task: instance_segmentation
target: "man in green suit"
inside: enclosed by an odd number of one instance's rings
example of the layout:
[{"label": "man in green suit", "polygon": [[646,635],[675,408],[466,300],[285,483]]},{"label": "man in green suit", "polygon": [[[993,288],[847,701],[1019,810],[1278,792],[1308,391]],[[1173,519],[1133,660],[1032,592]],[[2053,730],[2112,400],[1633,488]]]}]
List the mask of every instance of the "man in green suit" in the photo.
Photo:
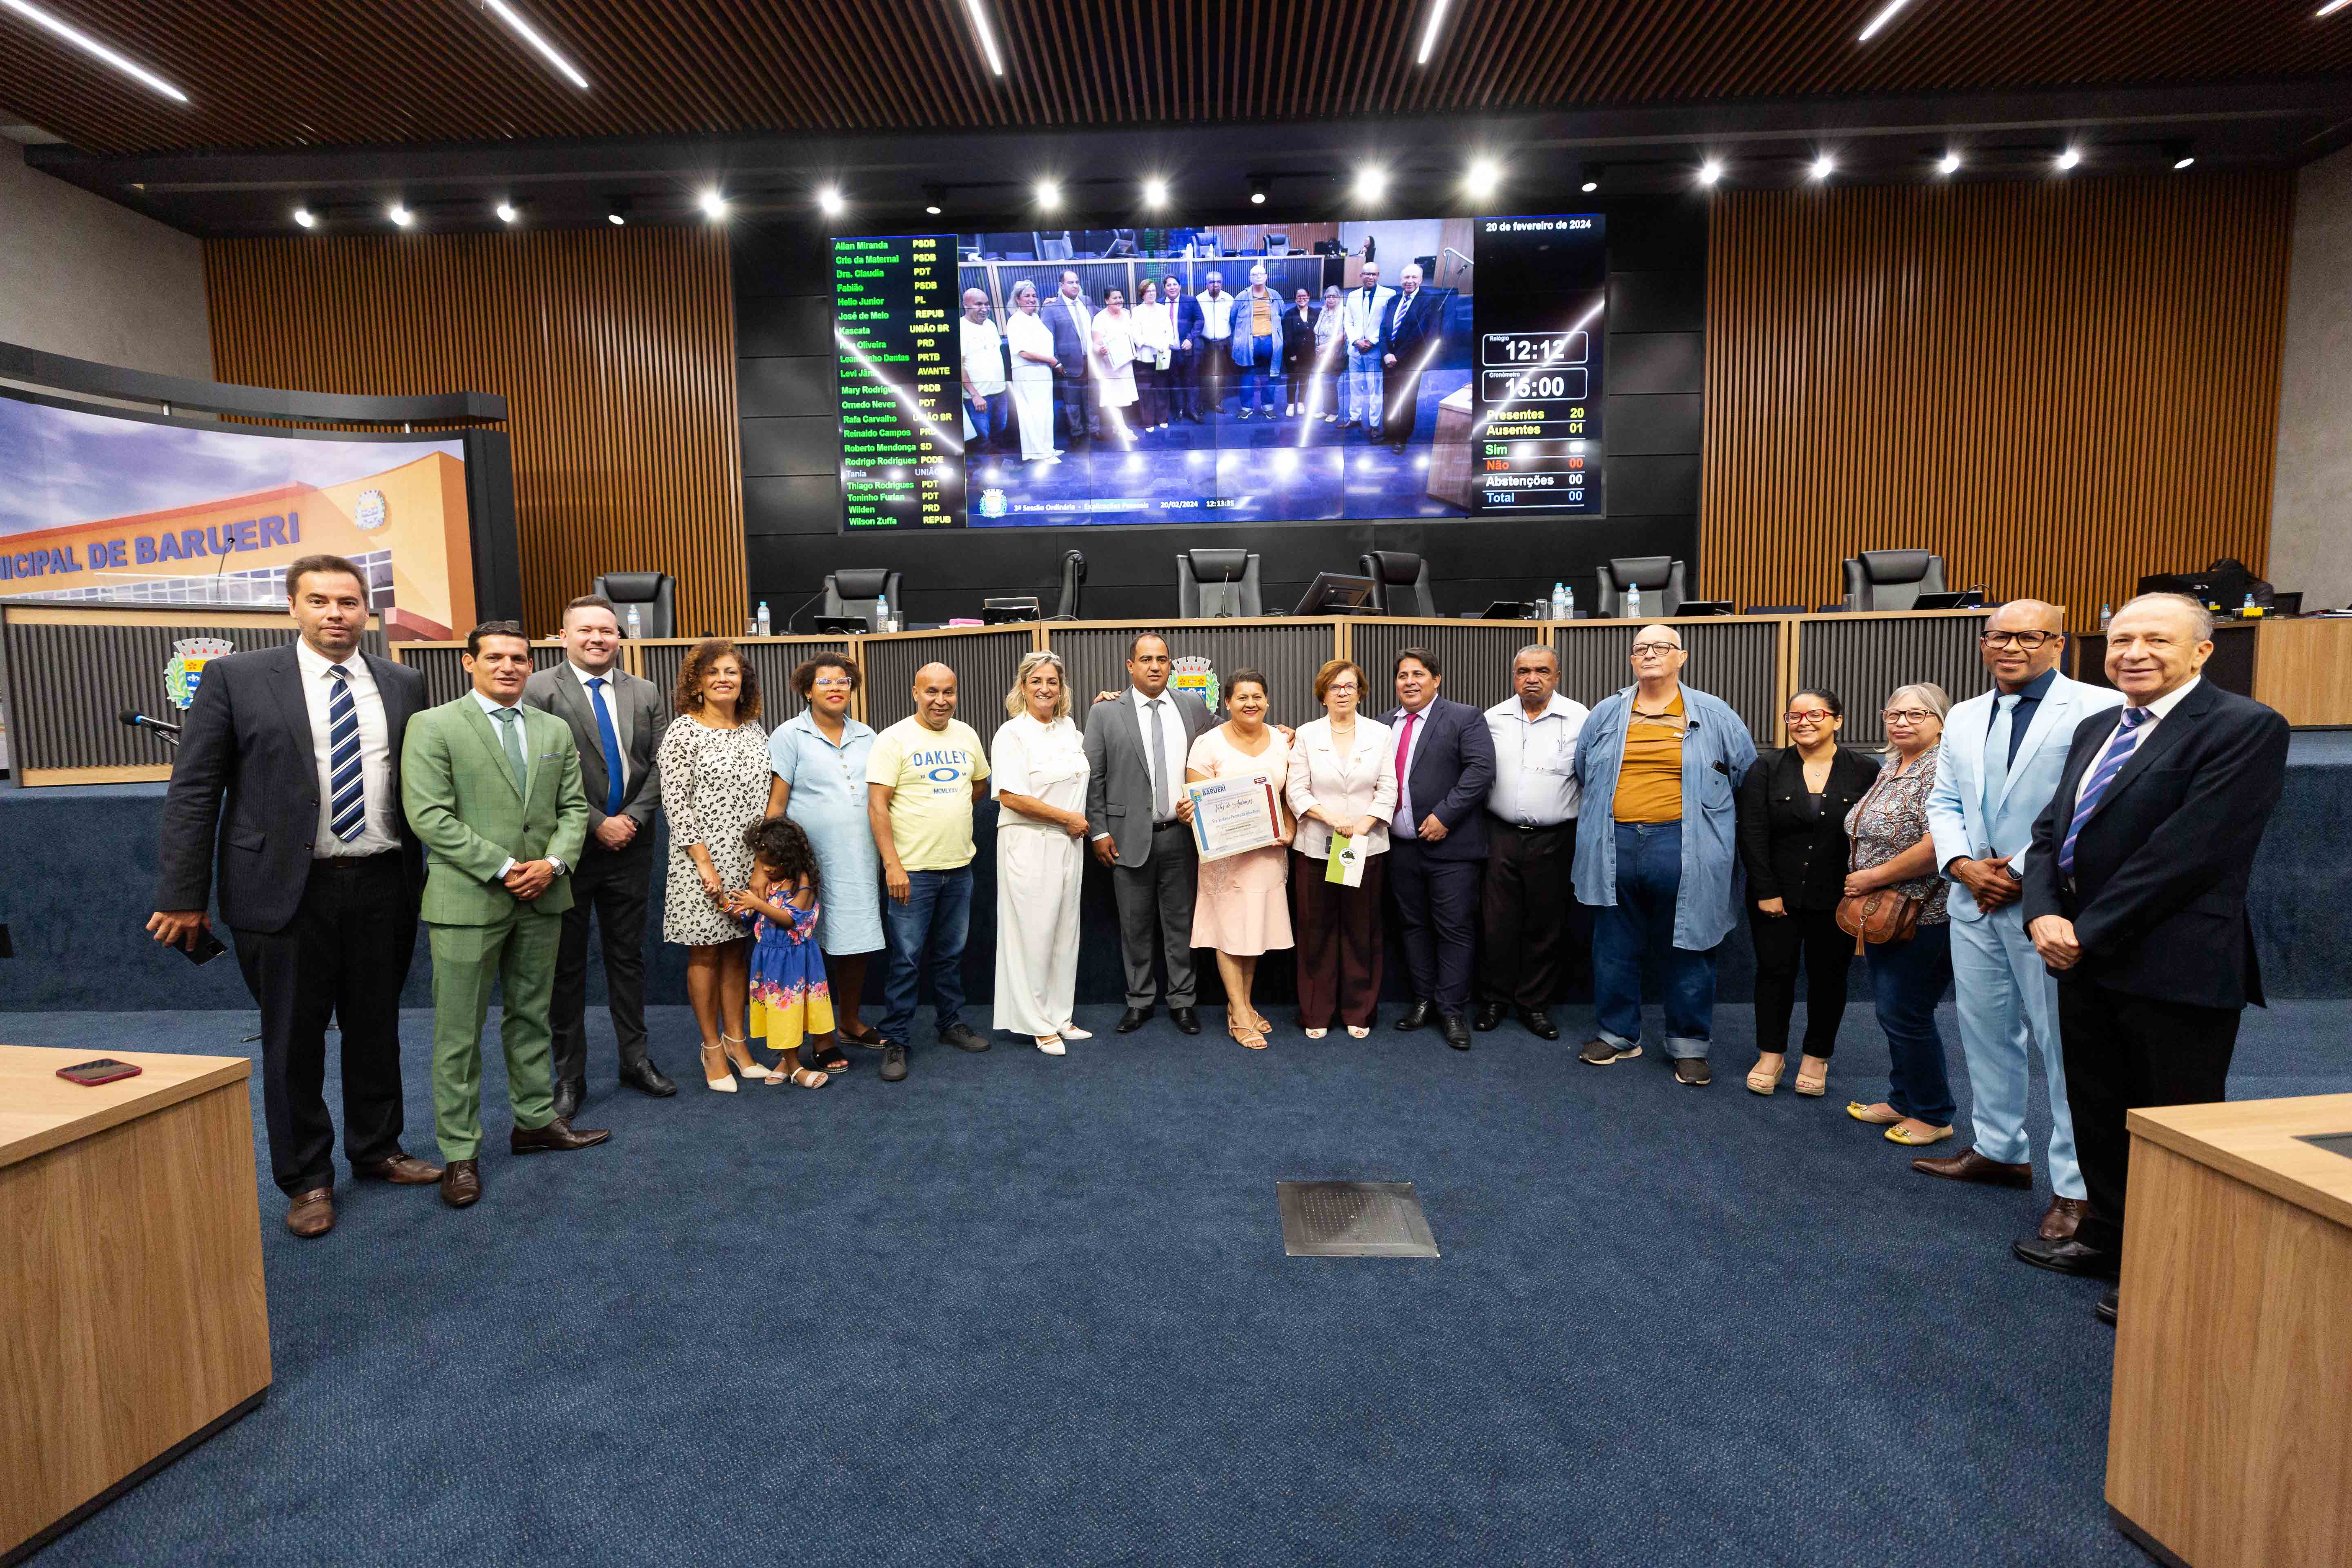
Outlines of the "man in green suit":
[{"label": "man in green suit", "polygon": [[462,662],[474,685],[468,694],[412,718],[402,751],[402,790],[407,817],[427,856],[423,908],[434,963],[435,1020],[433,1073],[436,1136],[446,1161],[441,1195],[451,1207],[469,1206],[481,1195],[478,1167],[481,1035],[493,982],[503,986],[501,1035],[514,1126],[509,1145],[513,1153],[585,1148],[607,1140],[608,1131],[574,1130],[553,1114],[549,1013],[563,912],[572,900],[569,873],[582,852],[589,814],[575,743],[563,721],[520,703],[532,666],[529,640],[517,622],[493,620],[472,628]]}]

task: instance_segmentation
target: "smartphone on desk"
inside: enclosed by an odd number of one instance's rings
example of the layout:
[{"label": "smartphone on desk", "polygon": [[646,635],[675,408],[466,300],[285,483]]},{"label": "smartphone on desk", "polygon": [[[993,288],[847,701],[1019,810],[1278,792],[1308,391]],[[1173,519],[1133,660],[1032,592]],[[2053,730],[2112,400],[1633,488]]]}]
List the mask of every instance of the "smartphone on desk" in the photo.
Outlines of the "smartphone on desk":
[{"label": "smartphone on desk", "polygon": [[99,1058],[57,1069],[57,1076],[85,1086],[95,1086],[139,1075],[144,1070],[136,1065],[110,1058]]}]

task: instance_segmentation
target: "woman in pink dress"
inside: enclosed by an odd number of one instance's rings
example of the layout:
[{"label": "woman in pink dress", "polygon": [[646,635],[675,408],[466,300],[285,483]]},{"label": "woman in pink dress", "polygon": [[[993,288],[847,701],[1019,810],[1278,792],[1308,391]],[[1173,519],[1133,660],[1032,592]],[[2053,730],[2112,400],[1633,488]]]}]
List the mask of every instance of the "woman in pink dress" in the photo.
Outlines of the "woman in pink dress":
[{"label": "woman in pink dress", "polygon": [[1232,673],[1225,692],[1230,721],[1200,735],[1188,757],[1187,779],[1194,783],[1237,776],[1264,776],[1276,802],[1279,842],[1200,865],[1192,935],[1192,946],[1213,948],[1227,995],[1229,1033],[1245,1047],[1263,1050],[1271,1025],[1252,1005],[1251,990],[1258,960],[1265,952],[1291,948],[1293,938],[1286,894],[1287,847],[1297,826],[1285,799],[1290,748],[1282,733],[1266,723],[1268,699],[1265,679],[1253,668]]}]

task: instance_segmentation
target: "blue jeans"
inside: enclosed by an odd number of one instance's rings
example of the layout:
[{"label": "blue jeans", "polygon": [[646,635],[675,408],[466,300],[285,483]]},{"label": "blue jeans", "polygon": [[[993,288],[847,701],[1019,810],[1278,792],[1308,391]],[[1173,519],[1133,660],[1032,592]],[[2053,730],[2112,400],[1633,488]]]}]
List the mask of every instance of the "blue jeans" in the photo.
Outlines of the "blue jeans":
[{"label": "blue jeans", "polygon": [[946,870],[910,870],[910,896],[904,904],[886,896],[882,909],[890,963],[886,993],[887,1012],[879,1031],[890,1042],[906,1045],[913,1026],[921,981],[928,971],[934,990],[936,1024],[941,1033],[958,1024],[965,993],[960,966],[968,933],[973,879],[970,866]]},{"label": "blue jeans", "polygon": [[1874,988],[1878,1020],[1888,1043],[1891,1061],[1889,1105],[1901,1113],[1938,1128],[1951,1124],[1955,1109],[1947,1074],[1945,1047],[1936,1019],[1936,1008],[1953,984],[1949,922],[1919,925],[1909,942],[1868,945],[1865,960]]},{"label": "blue jeans", "polygon": [[1673,946],[1681,872],[1682,824],[1617,824],[1616,834],[1615,905],[1594,909],[1592,948],[1597,1027],[1600,1037],[1621,1048],[1638,1045],[1642,1035],[1642,972],[1644,956],[1655,959],[1664,973],[1665,1053],[1671,1058],[1705,1058],[1708,1053],[1716,979],[1716,949],[1695,952]]},{"label": "blue jeans", "polygon": [[1280,373],[1271,368],[1276,339],[1259,336],[1252,341],[1252,363],[1244,368],[1240,406],[1244,413],[1254,405],[1269,414],[1274,412],[1278,387],[1282,379]]},{"label": "blue jeans", "polygon": [[984,397],[975,398],[967,393],[964,399],[965,406],[974,426],[973,450],[986,449],[1009,428],[1009,389]]}]

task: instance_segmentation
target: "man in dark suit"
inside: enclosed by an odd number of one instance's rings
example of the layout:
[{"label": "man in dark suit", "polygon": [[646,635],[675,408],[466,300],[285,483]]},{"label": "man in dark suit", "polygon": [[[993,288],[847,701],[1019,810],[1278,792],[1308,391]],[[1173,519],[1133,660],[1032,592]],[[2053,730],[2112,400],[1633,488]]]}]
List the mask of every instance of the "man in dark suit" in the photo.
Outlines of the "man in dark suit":
[{"label": "man in dark suit", "polygon": [[1117,1026],[1118,1033],[1130,1033],[1149,1019],[1155,1001],[1154,949],[1164,952],[1171,1020],[1187,1036],[1199,1033],[1191,931],[1199,860],[1189,826],[1192,807],[1184,787],[1185,764],[1193,741],[1215,721],[1203,702],[1190,693],[1168,690],[1172,662],[1165,638],[1146,632],[1132,637],[1127,662],[1130,689],[1092,707],[1085,723],[1084,746],[1090,765],[1086,808],[1094,858],[1110,871],[1120,920],[1120,938],[1127,984],[1127,1007]]},{"label": "man in dark suit", "polygon": [[415,946],[422,875],[419,847],[401,812],[400,753],[408,721],[425,706],[425,682],[413,669],[359,652],[369,613],[363,571],[340,556],[305,556],[287,568],[289,606],[300,637],[290,645],[217,658],[205,665],[186,720],[163,813],[161,873],[148,929],[159,942],[189,948],[206,934],[217,838],[219,911],[233,933],[239,966],[261,1012],[263,1096],[273,1178],[290,1199],[285,1224],[296,1237],[318,1237],[333,1226],[333,1127],[322,1093],[328,1021],[340,1023],[345,1152],[356,1176],[400,1184],[431,1184],[441,1171],[404,1153],[398,1005]]},{"label": "man in dark suit", "polygon": [[[2119,1271],[2125,1227],[2130,1109],[2222,1100],[2242,1007],[2263,1000],[2244,898],[2257,845],[2283,791],[2289,727],[2277,711],[2202,680],[2199,673],[2213,648],[2210,614],[2187,595],[2158,594],[2135,597],[2111,619],[2105,670],[2126,701],[2081,721],[2057,789],[2038,821],[2024,868],[2021,901],[2029,936],[2057,981],[2064,1070],[2088,1206],[2073,1237],[2014,1243],[2020,1259],[2055,1271],[2114,1279]],[[2097,1304],[2101,1318],[2115,1321],[2116,1293]]]},{"label": "man in dark suit", "polygon": [[607,598],[593,595],[575,599],[564,610],[561,637],[567,653],[564,664],[530,676],[522,701],[567,721],[578,750],[589,814],[588,836],[572,879],[572,903],[563,913],[551,1010],[556,1117],[569,1121],[585,1097],[585,997],[588,931],[592,912],[601,931],[609,1012],[617,1038],[620,1082],[652,1097],[669,1097],[677,1089],[647,1055],[644,1000],[644,936],[654,861],[653,819],[660,798],[656,751],[670,711],[668,700],[653,683],[625,672],[619,665],[622,634],[615,608]]},{"label": "man in dark suit", "polygon": [[1409,263],[1401,270],[1399,292],[1381,312],[1380,352],[1387,398],[1382,435],[1392,450],[1402,455],[1414,435],[1422,371],[1444,326],[1439,297],[1423,290],[1421,268]]},{"label": "man in dark suit", "polygon": [[1200,400],[1197,386],[1197,354],[1204,331],[1204,319],[1199,300],[1185,292],[1181,281],[1171,273],[1163,282],[1163,298],[1169,308],[1171,324],[1171,363],[1166,378],[1171,418],[1200,424]]},{"label": "man in dark suit", "polygon": [[1393,673],[1399,706],[1381,718],[1395,735],[1399,803],[1391,825],[1389,879],[1397,904],[1414,1002],[1395,1026],[1402,1031],[1423,1028],[1435,1013],[1450,1047],[1469,1050],[1472,1037],[1466,1016],[1480,913],[1480,876],[1489,850],[1484,803],[1494,779],[1494,746],[1481,710],[1438,695],[1443,673],[1435,653],[1409,647],[1397,655]]},{"label": "man in dark suit", "polygon": [[1055,354],[1054,390],[1056,425],[1070,450],[1082,449],[1099,430],[1100,417],[1097,386],[1089,369],[1093,348],[1093,308],[1084,294],[1077,271],[1066,268],[1060,273],[1056,292],[1040,307],[1040,318],[1052,335]]}]

